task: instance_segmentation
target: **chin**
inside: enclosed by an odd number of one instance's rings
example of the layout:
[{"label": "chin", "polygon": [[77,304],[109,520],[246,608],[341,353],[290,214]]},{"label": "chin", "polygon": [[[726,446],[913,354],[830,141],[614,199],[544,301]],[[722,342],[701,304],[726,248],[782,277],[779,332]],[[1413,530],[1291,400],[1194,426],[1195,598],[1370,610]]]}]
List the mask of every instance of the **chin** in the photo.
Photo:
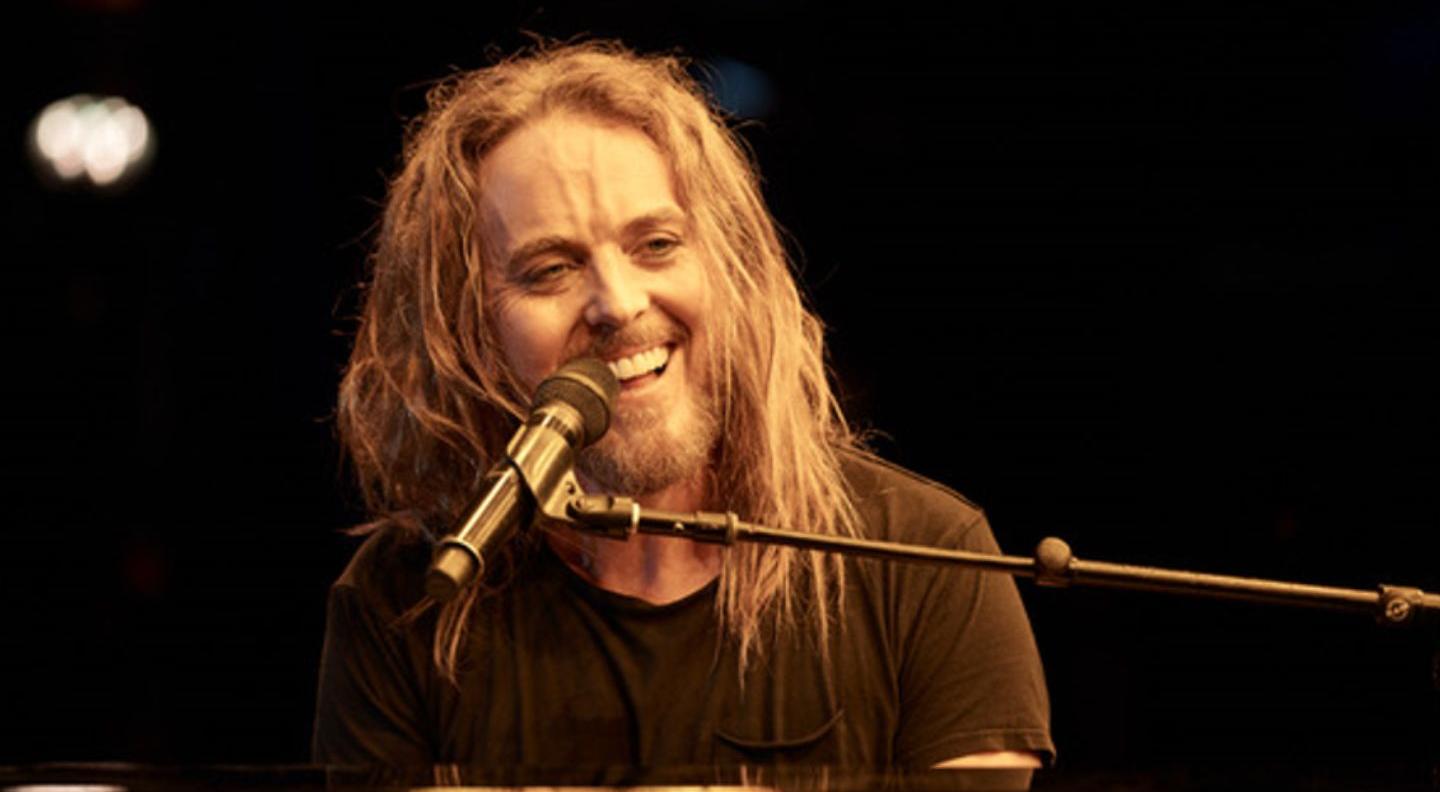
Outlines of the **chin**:
[{"label": "chin", "polygon": [[718,436],[718,423],[711,412],[696,410],[691,403],[684,420],[676,421],[673,413],[666,414],[656,408],[637,408],[618,411],[611,431],[598,443],[581,451],[577,463],[578,471],[610,494],[633,497],[654,493],[692,479],[706,469]]}]

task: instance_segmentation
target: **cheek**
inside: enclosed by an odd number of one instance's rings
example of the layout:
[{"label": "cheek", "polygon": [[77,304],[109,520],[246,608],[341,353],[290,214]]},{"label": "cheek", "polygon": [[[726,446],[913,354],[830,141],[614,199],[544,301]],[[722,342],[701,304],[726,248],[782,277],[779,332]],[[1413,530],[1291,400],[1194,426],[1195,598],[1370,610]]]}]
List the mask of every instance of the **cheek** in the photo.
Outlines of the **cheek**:
[{"label": "cheek", "polygon": [[563,360],[571,325],[563,320],[552,306],[538,305],[521,300],[495,306],[495,323],[496,335],[505,361],[515,375],[526,388],[532,389],[546,376],[555,370]]},{"label": "cheek", "polygon": [[711,347],[717,340],[715,335],[717,328],[713,325],[720,317],[719,306],[704,269],[698,263],[687,268],[688,271],[675,273],[676,277],[668,279],[663,289],[663,295],[657,294],[657,300],[669,316],[685,327],[690,336],[689,352],[694,370],[690,373],[699,384],[708,381],[709,373],[706,369],[718,351]]},{"label": "cheek", "polygon": [[697,337],[703,335],[707,318],[713,316],[712,295],[705,271],[696,263],[691,263],[683,269],[676,271],[665,289],[665,304],[676,320],[681,322]]}]

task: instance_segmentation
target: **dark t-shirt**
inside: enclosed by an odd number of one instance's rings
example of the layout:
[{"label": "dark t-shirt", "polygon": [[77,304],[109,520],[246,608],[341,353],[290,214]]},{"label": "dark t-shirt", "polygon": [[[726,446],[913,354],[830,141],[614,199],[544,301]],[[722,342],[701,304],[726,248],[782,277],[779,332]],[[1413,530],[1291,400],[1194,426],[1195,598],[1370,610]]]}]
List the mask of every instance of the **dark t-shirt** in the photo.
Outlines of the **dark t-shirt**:
[{"label": "dark t-shirt", "polygon": [[[420,600],[431,547],[392,530],[371,535],[331,590],[313,747],[315,761],[336,764],[428,765],[446,763],[546,767],[635,765],[647,767],[801,762],[878,767],[922,767],[969,753],[1010,749],[1052,755],[1045,684],[1031,630],[1011,578],[958,567],[848,559],[845,610],[832,650],[833,674],[826,675],[807,628],[766,637],[741,681],[732,644],[720,641],[715,620],[715,583],[677,602],[659,606],[594,588],[543,547],[506,589],[478,604],[457,688],[438,676],[431,657],[432,617],[399,627],[398,616]],[[843,464],[869,538],[998,553],[984,514],[954,492],[887,464],[847,454]]]}]

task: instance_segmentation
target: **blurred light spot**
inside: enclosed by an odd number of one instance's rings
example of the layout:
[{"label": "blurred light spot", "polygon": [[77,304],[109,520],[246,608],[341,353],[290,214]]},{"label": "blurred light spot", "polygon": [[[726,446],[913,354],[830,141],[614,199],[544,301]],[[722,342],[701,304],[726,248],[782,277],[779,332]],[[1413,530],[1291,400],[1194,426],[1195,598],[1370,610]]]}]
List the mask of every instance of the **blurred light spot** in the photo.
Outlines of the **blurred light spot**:
[{"label": "blurred light spot", "polygon": [[162,596],[168,588],[169,578],[169,566],[160,548],[144,542],[128,548],[124,554],[122,562],[122,568],[125,585],[130,591],[139,595],[152,598]]},{"label": "blurred light spot", "polygon": [[128,792],[127,787],[105,784],[27,784],[5,787],[2,792]]},{"label": "blurred light spot", "polygon": [[31,126],[31,150],[41,167],[60,179],[69,182],[83,180],[95,186],[103,187],[116,184],[139,173],[147,163],[154,150],[154,138],[148,121],[141,110],[120,98],[79,95],[50,103]]},{"label": "blurred light spot", "polygon": [[773,110],[776,103],[775,91],[768,76],[758,68],[731,58],[719,57],[708,61],[708,68],[703,70],[701,78],[709,89],[718,105],[733,117],[756,119],[767,117]]}]

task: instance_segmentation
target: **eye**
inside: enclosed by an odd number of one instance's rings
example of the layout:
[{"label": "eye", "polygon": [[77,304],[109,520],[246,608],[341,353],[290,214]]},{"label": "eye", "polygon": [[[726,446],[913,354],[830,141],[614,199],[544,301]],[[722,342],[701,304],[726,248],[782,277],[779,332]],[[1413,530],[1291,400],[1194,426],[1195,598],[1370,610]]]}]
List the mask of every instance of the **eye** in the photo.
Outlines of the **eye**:
[{"label": "eye", "polygon": [[655,234],[642,239],[639,246],[638,256],[645,259],[654,260],[666,260],[683,244],[679,238],[671,234]]},{"label": "eye", "polygon": [[577,267],[573,261],[557,259],[542,263],[527,269],[520,278],[526,286],[533,288],[542,288],[555,285]]}]

